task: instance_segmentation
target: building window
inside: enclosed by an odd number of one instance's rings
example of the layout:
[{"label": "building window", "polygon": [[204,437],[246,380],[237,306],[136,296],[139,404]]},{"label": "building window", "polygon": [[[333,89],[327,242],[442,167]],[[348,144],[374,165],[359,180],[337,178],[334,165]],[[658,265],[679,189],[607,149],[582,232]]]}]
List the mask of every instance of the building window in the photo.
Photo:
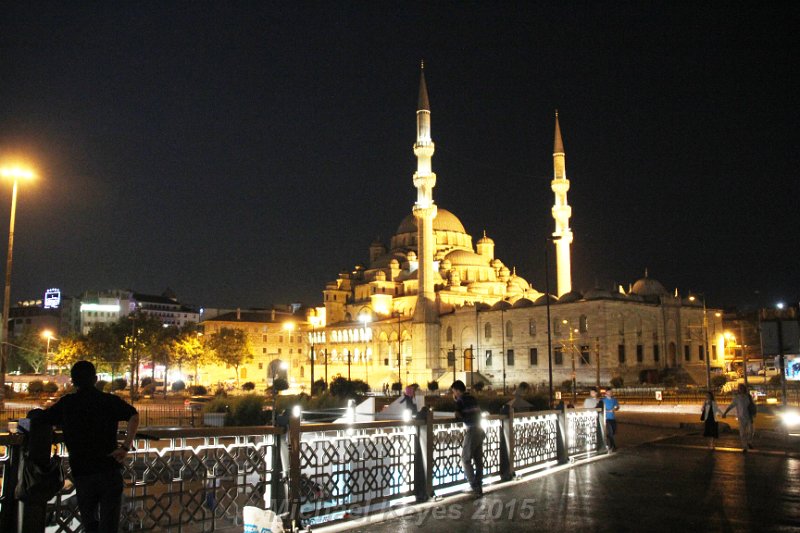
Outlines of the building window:
[{"label": "building window", "polygon": [[530,318],[529,323],[529,335],[531,336],[535,336],[536,334],[536,324],[534,320]]},{"label": "building window", "polygon": [[590,365],[591,363],[590,357],[589,346],[587,345],[580,345],[580,361],[581,365]]},{"label": "building window", "polygon": [[618,360],[620,364],[624,364],[626,356],[625,351],[625,345],[623,344],[619,344],[618,347]]},{"label": "building window", "polygon": [[282,349],[280,348],[278,348],[277,352],[279,356],[282,352]]},{"label": "building window", "polygon": [[258,363],[258,368],[259,370],[263,370],[263,363]]},{"label": "building window", "polygon": [[660,358],[660,356],[659,345],[655,344],[653,346],[653,358],[654,362],[658,362]]},{"label": "building window", "polygon": [[281,335],[279,335],[279,343],[283,343],[283,336]]},{"label": "building window", "polygon": [[643,345],[639,344],[637,344],[636,349],[636,357],[637,363],[643,363]]},{"label": "building window", "polygon": [[267,341],[267,336],[268,335],[264,334],[262,336],[262,342],[266,343]]},{"label": "building window", "polygon": [[559,366],[563,365],[563,347],[559,346],[554,348],[554,364]]},{"label": "building window", "polygon": [[530,348],[529,355],[529,364],[532,366],[538,366],[538,348]]},{"label": "building window", "polygon": [[303,352],[303,349],[302,348],[298,348],[298,349],[297,353],[300,354],[304,353]]},{"label": "building window", "polygon": [[506,338],[510,338],[509,339],[513,337],[513,327],[511,321],[507,321],[505,325],[505,332]]},{"label": "building window", "polygon": [[484,336],[486,339],[490,339],[491,337],[492,332],[491,331],[491,325],[490,323],[486,323],[484,329]]},{"label": "building window", "polygon": [[711,347],[712,355],[712,359],[716,361],[717,359],[717,347],[716,345],[712,345]]},{"label": "building window", "polygon": [[689,345],[685,345],[684,348],[684,358],[686,362],[690,361],[690,347]]},{"label": "building window", "polygon": [[588,320],[586,315],[581,315],[579,319],[579,332],[582,333],[587,333],[588,331]]},{"label": "building window", "polygon": [[452,342],[452,327],[448,326],[446,332],[446,341],[448,342]]},{"label": "building window", "polygon": [[554,318],[552,327],[553,335],[556,336],[560,336],[561,332],[561,320],[555,319]]},{"label": "building window", "polygon": [[267,354],[267,348],[265,347],[263,348],[262,349],[262,354]]},{"label": "building window", "polygon": [[700,361],[703,361],[705,357],[704,346],[700,345],[699,347],[698,345],[698,357]]},{"label": "building window", "polygon": [[492,365],[492,350],[486,350],[485,355],[485,367],[491,367]]},{"label": "building window", "polygon": [[507,365],[510,366],[514,366],[514,350],[512,349],[508,349],[507,352]]}]

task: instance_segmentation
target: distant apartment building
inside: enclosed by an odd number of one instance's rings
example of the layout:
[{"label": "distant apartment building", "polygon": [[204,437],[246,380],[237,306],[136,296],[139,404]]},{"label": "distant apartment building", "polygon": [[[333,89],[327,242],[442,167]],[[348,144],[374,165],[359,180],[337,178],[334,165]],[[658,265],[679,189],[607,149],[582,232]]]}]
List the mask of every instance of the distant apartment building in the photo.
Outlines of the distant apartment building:
[{"label": "distant apartment building", "polygon": [[189,323],[199,323],[200,314],[193,309],[178,302],[176,297],[168,291],[161,295],[149,295],[126,290],[108,290],[110,291],[91,292],[87,291],[81,299],[80,308],[80,316],[81,332],[85,334],[98,324],[114,323],[120,319],[138,311],[156,318],[166,325],[181,327]]}]

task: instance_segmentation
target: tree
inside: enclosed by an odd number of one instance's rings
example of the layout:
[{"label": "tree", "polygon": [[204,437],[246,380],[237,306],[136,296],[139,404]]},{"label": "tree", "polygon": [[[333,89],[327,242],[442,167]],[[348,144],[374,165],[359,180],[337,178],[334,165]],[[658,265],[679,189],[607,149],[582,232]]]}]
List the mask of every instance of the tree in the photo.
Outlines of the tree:
[{"label": "tree", "polygon": [[219,332],[211,334],[208,343],[208,347],[213,351],[215,359],[219,362],[234,368],[237,387],[239,386],[239,367],[245,362],[253,359],[252,349],[248,338],[245,332],[239,329],[221,328]]},{"label": "tree", "polygon": [[180,329],[177,337],[173,339],[170,345],[170,359],[172,363],[176,364],[181,372],[184,365],[191,365],[194,369],[194,383],[197,384],[198,366],[208,359],[208,353],[200,333],[198,332],[195,324],[188,324]]},{"label": "tree", "polygon": [[20,335],[14,338],[14,343],[11,344],[12,352],[10,359],[9,368],[15,365],[23,370],[38,374],[44,369],[46,358],[46,342],[32,329],[26,328]]},{"label": "tree", "polygon": [[78,361],[89,358],[89,351],[85,336],[72,335],[63,337],[58,344],[58,349],[50,354],[50,359],[52,364],[60,369],[64,367],[68,369]]}]

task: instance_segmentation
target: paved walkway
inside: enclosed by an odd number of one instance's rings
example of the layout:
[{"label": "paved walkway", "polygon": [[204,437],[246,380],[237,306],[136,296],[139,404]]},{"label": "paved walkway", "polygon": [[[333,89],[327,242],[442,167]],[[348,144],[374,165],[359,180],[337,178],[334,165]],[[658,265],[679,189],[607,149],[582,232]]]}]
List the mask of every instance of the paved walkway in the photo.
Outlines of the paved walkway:
[{"label": "paved walkway", "polygon": [[[680,419],[642,417],[621,422],[619,436],[620,451],[616,454],[554,471],[526,480],[489,487],[482,499],[463,494],[405,509],[414,513],[378,523],[364,521],[349,524],[348,529],[358,532],[381,533],[464,531],[471,533],[513,531],[517,533],[540,531],[641,531],[654,532],[697,531],[799,531],[800,525],[800,440],[786,440],[768,429],[757,434],[756,451],[741,453],[736,432],[724,433],[717,449],[709,450],[699,431],[699,414],[696,424],[687,418],[682,429]],[[318,533],[333,528],[317,528]]]}]

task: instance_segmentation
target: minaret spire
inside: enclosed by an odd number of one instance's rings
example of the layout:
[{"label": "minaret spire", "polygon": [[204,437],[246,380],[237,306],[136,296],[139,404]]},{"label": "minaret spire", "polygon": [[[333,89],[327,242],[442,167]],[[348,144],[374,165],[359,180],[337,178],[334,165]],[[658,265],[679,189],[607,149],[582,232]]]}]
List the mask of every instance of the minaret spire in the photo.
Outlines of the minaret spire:
[{"label": "minaret spire", "polygon": [[565,155],[557,109],[555,115],[555,128],[553,153],[554,167],[554,176],[551,182],[551,189],[556,197],[552,211],[552,215],[555,221],[555,228],[553,233],[556,250],[557,274],[557,292],[559,297],[564,294],[571,291],[571,270],[570,247],[573,240],[573,235],[569,226],[569,221],[571,217],[571,208],[567,201],[567,193],[571,184],[566,176],[565,163]]},{"label": "minaret spire", "polygon": [[424,72],[424,62],[421,62],[418,107],[416,114],[417,130],[417,138],[413,148],[417,161],[417,169],[413,177],[413,183],[417,191],[417,199],[412,210],[417,223],[418,265],[418,287],[417,299],[412,322],[412,352],[426,362],[426,367],[435,369],[440,366],[439,349],[439,316],[434,283],[434,255],[435,241],[433,229],[433,220],[438,212],[433,197],[433,189],[436,184],[436,175],[432,170],[431,162],[435,149],[431,136],[431,123],[429,99]]}]

